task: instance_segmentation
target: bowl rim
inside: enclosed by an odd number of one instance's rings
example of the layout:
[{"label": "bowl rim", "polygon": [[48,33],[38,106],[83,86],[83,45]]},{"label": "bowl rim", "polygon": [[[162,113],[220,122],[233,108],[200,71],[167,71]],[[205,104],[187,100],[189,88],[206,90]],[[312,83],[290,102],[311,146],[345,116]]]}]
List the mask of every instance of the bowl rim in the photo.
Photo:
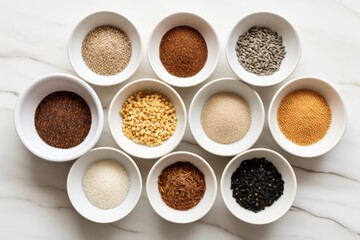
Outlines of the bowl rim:
[{"label": "bowl rim", "polygon": [[[50,73],[37,78],[36,80],[27,85],[21,94],[20,94],[15,107],[14,114],[14,123],[17,135],[20,139],[27,149],[35,155],[45,160],[56,162],[62,162],[71,161],[83,155],[96,145],[101,135],[103,129],[104,121],[104,116],[102,106],[99,98],[95,91],[85,82],[76,76],[71,75],[66,73]],[[25,136],[22,129],[23,129],[20,119],[20,117],[24,102],[26,102],[28,97],[31,95],[32,90],[39,87],[44,83],[48,81],[53,81],[54,78],[63,78],[67,81],[74,83],[82,88],[89,94],[91,98],[94,102],[95,107],[98,114],[98,122],[95,133],[93,137],[89,142],[89,143],[77,151],[66,156],[62,157],[49,155],[44,153],[40,150],[33,146]]]},{"label": "bowl rim", "polygon": [[[220,187],[222,199],[226,206],[233,216],[240,220],[251,224],[262,225],[266,224],[271,223],[279,219],[287,213],[293,204],[294,202],[297,191],[297,179],[294,171],[291,165],[286,158],[279,153],[271,149],[267,148],[254,148],[245,151],[233,157],[226,165],[222,173],[220,183]],[[235,215],[234,210],[230,206],[227,200],[229,197],[225,195],[224,191],[224,187],[225,177],[229,176],[229,167],[239,161],[241,162],[247,159],[241,159],[245,155],[253,152],[267,152],[275,156],[279,159],[281,159],[281,163],[284,164],[289,172],[294,183],[293,190],[291,196],[291,203],[288,209],[273,219],[266,221],[259,222],[255,221],[248,220],[242,217]]]},{"label": "bowl rim", "polygon": [[[139,67],[142,60],[143,54],[143,50],[141,37],[139,31],[133,22],[126,16],[117,12],[109,10],[102,10],[98,11],[94,11],[88,14],[79,21],[77,22],[75,26],[72,30],[69,36],[67,44],[67,53],[68,59],[72,68],[79,77],[88,83],[98,86],[113,86],[118,85],[126,81],[132,77],[135,73]],[[125,19],[133,29],[136,34],[138,38],[137,41],[139,41],[139,59],[134,66],[133,70],[130,72],[126,78],[122,78],[117,77],[119,80],[112,82],[108,82],[94,81],[83,76],[83,74],[75,67],[75,63],[71,53],[71,45],[74,37],[80,25],[89,19],[94,17],[99,14],[111,14],[121,18]],[[114,78],[123,72],[122,71],[114,75],[106,76],[99,75],[100,78]],[[90,68],[89,71],[93,71]]]},{"label": "bowl rim", "polygon": [[[220,43],[219,38],[214,28],[210,22],[200,15],[196,13],[189,11],[173,11],[158,21],[155,25],[151,32],[147,45],[147,55],[149,63],[153,71],[159,79],[174,87],[187,88],[196,86],[206,81],[209,77],[214,71],[218,65],[220,60],[221,54],[221,47]],[[215,64],[211,68],[204,78],[200,81],[190,81],[190,84],[180,84],[184,81],[178,81],[180,83],[174,83],[166,78],[162,78],[159,73],[154,66],[153,58],[150,52],[152,42],[153,44],[153,39],[156,31],[161,24],[167,21],[171,18],[175,17],[181,15],[190,16],[198,19],[205,23],[209,28],[214,35],[214,38],[217,46]],[[184,79],[190,79],[196,76],[196,75]],[[181,80],[182,78],[174,76],[171,77],[175,78],[179,78]],[[163,71],[166,71],[165,67]],[[204,36],[205,42],[206,40]]]},{"label": "bowl rim", "polygon": [[[197,91],[192,100],[189,107],[189,115],[188,120],[190,131],[195,140],[199,145],[202,148],[206,151],[214,155],[227,157],[234,156],[242,152],[251,148],[259,139],[263,131],[264,126],[265,122],[265,117],[266,117],[264,105],[262,100],[260,96],[256,90],[249,84],[240,79],[236,78],[228,77],[224,77],[222,78],[218,78],[211,81],[204,85]],[[216,84],[222,81],[233,81],[238,83],[236,84],[242,84],[245,86],[250,88],[254,94],[261,104],[260,109],[262,117],[263,115],[261,122],[261,126],[258,127],[262,128],[257,137],[255,137],[253,141],[249,142],[250,143],[245,149],[241,149],[236,153],[227,153],[214,151],[213,149],[207,147],[206,144],[198,139],[196,132],[196,130],[191,122],[191,117],[190,117],[193,111],[194,113],[193,107],[194,109],[195,102],[200,94],[205,91],[207,87],[213,84]],[[219,93],[220,91],[216,92]]]},{"label": "bowl rim", "polygon": [[[304,75],[306,76],[301,76],[293,79],[287,82],[278,89],[274,95],[269,105],[268,112],[268,125],[272,136],[275,141],[282,149],[291,154],[298,157],[307,158],[314,158],[325,154],[335,147],[339,141],[340,141],[344,134],[346,129],[348,119],[346,106],[344,101],[339,92],[333,85],[333,84],[329,82],[318,76]],[[341,127],[341,133],[337,136],[335,141],[331,141],[333,142],[326,149],[322,151],[318,151],[317,154],[313,154],[309,155],[301,154],[295,151],[292,151],[286,148],[282,142],[278,139],[274,133],[275,126],[271,123],[272,117],[271,113],[275,111],[274,107],[274,103],[278,98],[281,93],[286,90],[286,88],[295,83],[307,79],[311,79],[320,83],[326,85],[332,89],[337,96],[340,104],[344,112],[344,123]],[[286,140],[289,141],[291,140]]]},{"label": "bowl rim", "polygon": [[[203,158],[199,155],[195,153],[188,151],[176,151],[165,155],[155,162],[155,163],[150,169],[146,179],[146,191],[148,196],[148,200],[151,206],[156,213],[161,217],[166,220],[170,222],[181,224],[185,224],[194,222],[200,219],[206,215],[211,209],[216,199],[218,188],[218,184],[216,176],[214,171],[209,163]],[[154,172],[162,162],[166,161],[169,157],[173,156],[174,155],[188,155],[194,157],[199,163],[204,165],[209,171],[209,177],[214,180],[214,186],[212,190],[213,192],[212,196],[208,205],[204,210],[204,212],[198,217],[190,220],[184,221],[177,221],[173,219],[160,215],[157,209],[154,204],[153,198],[149,198],[148,192],[151,192],[150,179],[154,174]],[[165,202],[164,205],[166,205]]]},{"label": "bowl rim", "polygon": [[[108,122],[110,130],[111,135],[115,142],[116,142],[117,146],[128,154],[134,157],[136,157],[144,159],[155,159],[163,156],[173,151],[180,143],[183,139],[184,133],[185,135],[187,120],[187,111],[184,103],[183,100],[176,90],[166,83],[160,80],[152,78],[141,78],[130,82],[122,87],[113,97],[109,106],[108,115]],[[140,151],[135,153],[131,152],[133,153],[128,152],[128,150],[124,149],[122,142],[117,141],[117,140],[114,136],[113,131],[111,127],[112,124],[110,115],[113,112],[114,104],[117,98],[125,91],[130,87],[133,85],[143,83],[141,82],[147,81],[162,85],[172,92],[174,95],[178,100],[180,105],[183,112],[184,120],[184,126],[181,131],[179,139],[176,142],[166,153],[162,153],[155,156],[151,156],[143,155]]]},{"label": "bowl rim", "polygon": [[[268,87],[273,86],[285,81],[295,70],[299,64],[301,58],[302,52],[302,47],[300,39],[298,34],[295,28],[291,23],[291,22],[281,15],[277,13],[269,11],[254,11],[249,13],[237,20],[231,29],[228,35],[225,46],[225,53],[227,62],[230,68],[234,74],[245,82],[253,86],[262,87]],[[244,21],[245,19],[254,15],[258,15],[259,14],[266,14],[271,15],[277,18],[281,19],[281,21],[285,23],[292,29],[294,33],[294,37],[295,37],[297,41],[298,53],[298,57],[296,58],[296,62],[292,70],[287,73],[283,79],[273,82],[269,82],[269,84],[262,84],[255,81],[249,80],[244,78],[237,73],[233,67],[230,60],[229,50],[228,50],[230,46],[230,40],[233,33],[240,23]]]},{"label": "bowl rim", "polygon": [[[66,182],[67,194],[73,208],[83,217],[91,221],[99,223],[109,223],[117,221],[122,219],[129,215],[136,206],[141,196],[142,188],[142,177],[139,169],[137,165],[133,159],[128,155],[124,152],[118,149],[111,147],[98,147],[92,149],[85,154],[74,162],[69,171],[67,177]],[[119,217],[114,218],[112,219],[101,221],[94,219],[96,218],[89,217],[86,213],[79,211],[77,207],[78,205],[72,195],[69,191],[69,185],[71,184],[70,179],[74,172],[82,161],[86,160],[86,156],[93,154],[98,151],[112,151],[119,155],[120,156],[126,158],[126,159],[130,164],[135,171],[136,172],[136,176],[139,180],[138,190],[137,193],[136,197],[137,201],[133,204],[132,208],[125,214],[119,218]],[[103,210],[106,211],[111,211],[114,209],[109,209],[107,210]],[[101,160],[97,160],[93,162],[100,161]],[[115,160],[118,162],[117,158]]]}]

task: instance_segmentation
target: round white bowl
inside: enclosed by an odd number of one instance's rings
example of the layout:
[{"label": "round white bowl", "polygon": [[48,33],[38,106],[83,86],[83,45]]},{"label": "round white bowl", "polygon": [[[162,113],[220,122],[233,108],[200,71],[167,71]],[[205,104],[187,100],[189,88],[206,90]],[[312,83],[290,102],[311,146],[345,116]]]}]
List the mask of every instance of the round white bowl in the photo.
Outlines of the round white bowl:
[{"label": "round white bowl", "polygon": [[[86,83],[77,77],[68,74],[58,73],[43,76],[33,82],[21,93],[16,106],[14,114],[14,121],[16,130],[19,137],[25,146],[34,154],[41,158],[51,161],[58,162],[69,161],[77,158],[89,151],[97,142],[100,137],[103,128],[104,120],[102,105],[95,91]],[[87,136],[82,143],[72,148],[64,149],[53,147],[47,144],[41,139],[36,130],[34,122],[36,109],[40,102],[48,95],[57,91],[69,91],[77,94],[83,98],[90,108],[92,121],[90,130]]]},{"label": "round white bowl", "polygon": [[[274,96],[270,104],[268,114],[268,122],[271,133],[278,145],[286,151],[294,155],[301,157],[317,157],[331,150],[340,140],[345,130],[347,121],[347,116],[344,103],[340,95],[332,85],[326,81],[316,77],[312,77],[301,77],[288,82],[279,89]],[[301,146],[294,143],[287,139],[280,129],[277,120],[277,114],[278,108],[283,98],[290,93],[299,89],[308,89],[313,90],[321,94],[327,101],[331,110],[332,119],[330,127],[325,136],[319,141],[312,145],[306,146]]]},{"label": "round white bowl", "polygon": [[[195,139],[199,145],[207,151],[213,154],[223,156],[232,156],[250,148],[257,141],[261,134],[264,125],[265,117],[265,110],[261,99],[256,91],[244,82],[235,79],[227,78],[222,78],[210,82],[205,85],[197,92],[192,101],[189,110],[189,118],[188,118],[190,129]],[[245,136],[237,142],[230,144],[223,144],[215,142],[207,136],[201,125],[201,112],[207,100],[215,94],[222,92],[232,92],[242,97],[247,103],[250,109],[252,119],[250,127]]]},{"label": "round white bowl", "polygon": [[[90,14],[77,24],[70,37],[68,44],[68,56],[71,64],[77,74],[83,79],[89,83],[101,86],[109,86],[118,84],[130,78],[136,71],[141,61],[141,55],[142,55],[140,34],[134,25],[125,17],[117,13],[108,11],[101,11]],[[110,25],[121,29],[130,39],[132,49],[132,53],[130,61],[127,67],[122,71],[116,75],[106,76],[100,75],[94,72],[88,67],[83,59],[81,51],[82,47],[82,43],[87,34],[94,28],[103,25]]]},{"label": "round white bowl", "polygon": [[[221,187],[221,194],[226,206],[235,217],[245,222],[256,224],[265,224],[273,222],[283,216],[291,207],[295,197],[297,188],[297,181],[293,169],[286,159],[278,153],[272,150],[263,148],[256,148],[244,152],[234,157],[226,166],[223,172],[220,185]],[[240,165],[242,161],[255,158],[261,158],[265,157],[267,161],[271,162],[282,176],[284,183],[284,190],[282,195],[271,206],[267,207],[263,210],[256,213],[241,207],[232,196],[231,183],[231,177],[232,175]]]},{"label": "round white bowl", "polygon": [[[72,166],[69,172],[67,180],[67,190],[70,201],[78,213],[89,220],[100,223],[108,223],[120,220],[129,214],[135,207],[140,197],[142,189],[142,180],[140,172],[135,162],[126,154],[120,150],[108,147],[100,147],[92,150],[77,160]],[[122,203],[117,207],[110,209],[101,209],[93,205],[87,198],[83,190],[82,181],[83,176],[89,165],[100,160],[115,160],[125,168],[129,176],[130,182],[130,188],[128,194]]]},{"label": "round white bowl", "polygon": [[[129,154],[136,157],[147,159],[151,159],[160,157],[172,151],[181,141],[186,129],[187,114],[185,106],[180,96],[173,88],[158,80],[146,78],[148,79],[143,79],[137,80],[126,85],[121,89],[118,92],[114,97],[109,107],[108,118],[110,130],[114,139],[120,148]],[[124,135],[121,128],[123,120],[119,112],[126,100],[133,94],[142,90],[150,90],[159,92],[168,98],[175,108],[177,119],[176,129],[172,136],[160,145],[152,147],[136,143]]]},{"label": "round white bowl", "polygon": [[[156,162],[151,169],[148,175],[146,185],[146,189],[149,201],[152,207],[159,216],[171,222],[178,223],[191,223],[203,217],[211,208],[215,200],[217,192],[217,184],[216,177],[210,165],[202,157],[190,152],[181,151],[171,153],[163,157]],[[198,204],[191,209],[183,211],[174,209],[168,206],[161,198],[158,188],[158,178],[164,168],[179,161],[191,163],[199,169],[205,176],[206,188],[205,194]]]},{"label": "round white bowl", "polygon": [[[234,73],[240,78],[249,84],[262,87],[274,85],[279,83],[286,79],[295,69],[299,62],[301,54],[301,46],[299,38],[293,26],[284,18],[276,14],[268,12],[256,12],[248,15],[239,20],[233,28],[228,38],[225,51],[227,60]],[[277,32],[282,37],[285,48],[286,54],[280,66],[279,70],[271,75],[265,76],[259,76],[244,69],[238,60],[235,49],[239,36],[245,33],[253,26],[263,26],[268,27]]]},{"label": "round white bowl", "polygon": [[[206,20],[195,14],[186,12],[178,12],[170,15],[166,17],[157,24],[151,35],[148,46],[148,58],[152,68],[158,77],[172,86],[181,87],[190,87],[199,84],[207,79],[215,69],[219,61],[220,55],[220,46],[218,38],[213,28]],[[159,54],[160,44],[163,37],[168,31],[177,26],[188,26],[194,28],[202,35],[206,42],[208,51],[208,58],[203,68],[194,76],[185,78],[177,77],[171,74],[166,70],[161,62]]]}]

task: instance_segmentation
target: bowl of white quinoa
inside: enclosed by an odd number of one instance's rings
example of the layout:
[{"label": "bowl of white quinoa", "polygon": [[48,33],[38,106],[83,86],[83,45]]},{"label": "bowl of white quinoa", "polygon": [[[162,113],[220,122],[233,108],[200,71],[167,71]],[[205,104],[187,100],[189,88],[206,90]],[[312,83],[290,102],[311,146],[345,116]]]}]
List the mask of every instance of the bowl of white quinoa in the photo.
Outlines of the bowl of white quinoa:
[{"label": "bowl of white quinoa", "polygon": [[67,189],[69,198],[73,206],[79,214],[91,221],[99,223],[108,223],[120,220],[129,214],[135,207],[140,197],[142,189],[142,182],[140,172],[135,162],[125,153],[117,149],[108,147],[94,148],[76,161],[70,169],[67,180]]},{"label": "bowl of white quinoa", "polygon": [[68,55],[70,63],[77,74],[84,80],[92,84],[102,86],[110,86],[118,84],[130,78],[136,71],[141,61],[142,51],[140,34],[134,24],[126,17],[117,13],[108,11],[99,11],[91,14],[82,19],[75,27],[70,37],[68,44]]}]

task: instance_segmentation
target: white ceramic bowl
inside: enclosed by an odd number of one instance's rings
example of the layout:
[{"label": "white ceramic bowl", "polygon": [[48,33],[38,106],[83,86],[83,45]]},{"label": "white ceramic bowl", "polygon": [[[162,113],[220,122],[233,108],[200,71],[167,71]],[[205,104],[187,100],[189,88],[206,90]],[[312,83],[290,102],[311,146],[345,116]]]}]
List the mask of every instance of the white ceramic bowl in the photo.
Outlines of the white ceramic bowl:
[{"label": "white ceramic bowl", "polygon": [[[151,159],[160,157],[172,151],[180,142],[185,132],[186,127],[187,115],[185,106],[179,94],[172,88],[166,84],[158,80],[152,79],[140,79],[126,85],[121,89],[118,92],[114,97],[110,105],[108,115],[109,126],[114,139],[120,148],[129,154],[136,157],[147,159]],[[177,120],[176,130],[172,136],[160,145],[152,147],[135,143],[124,135],[121,128],[123,120],[119,112],[122,107],[124,102],[133,94],[142,90],[150,90],[159,92],[168,98],[175,108],[176,112]]]},{"label": "white ceramic bowl", "polygon": [[[266,224],[275,221],[285,214],[291,207],[295,197],[297,188],[297,184],[296,177],[292,168],[285,158],[278,153],[272,150],[263,148],[258,148],[256,149],[251,149],[236,156],[227,164],[223,172],[220,185],[221,187],[221,193],[226,206],[233,215],[242,221],[254,224]],[[231,176],[240,165],[242,161],[255,158],[261,158],[264,157],[275,166],[279,173],[281,173],[284,184],[284,190],[282,195],[271,206],[267,207],[263,210],[256,213],[241,207],[232,196],[231,183]]]},{"label": "white ceramic bowl", "polygon": [[[168,16],[159,22],[156,26],[151,35],[148,46],[148,58],[152,68],[158,77],[172,86],[181,87],[188,87],[196,85],[206,80],[216,68],[220,57],[220,46],[218,38],[213,28],[206,20],[195,14],[186,12],[178,12],[180,13],[175,13]],[[197,30],[204,38],[206,42],[208,51],[208,58],[202,70],[192,77],[182,78],[171,75],[164,67],[160,60],[159,51],[161,41],[164,35],[170,30],[175,27],[184,25],[191,27]]]},{"label": "white ceramic bowl", "polygon": [[[336,145],[342,137],[346,127],[347,117],[345,106],[343,101],[340,95],[332,85],[326,81],[316,77],[312,77],[301,77],[293,80],[285,84],[277,91],[272,100],[269,107],[268,118],[269,127],[273,137],[280,147],[292,154],[301,157],[316,157],[326,153]],[[321,94],[327,101],[331,110],[332,119],[330,127],[325,136],[315,144],[307,146],[301,146],[294,143],[287,139],[280,130],[277,119],[277,110],[283,98],[290,93],[299,89],[308,89],[313,90]]]},{"label": "white ceramic bowl", "polygon": [[[301,53],[301,46],[299,38],[293,26],[284,18],[276,14],[268,12],[255,12],[244,17],[239,21],[236,24],[233,28],[228,38],[225,53],[226,51],[226,57],[229,64],[234,73],[240,78],[246,82],[252,85],[264,87],[265,86],[269,86],[277,84],[286,79],[295,69],[300,59]],[[239,36],[245,33],[253,26],[263,26],[268,27],[282,36],[283,44],[285,47],[286,54],[280,66],[279,70],[271,75],[265,76],[259,76],[244,69],[238,60],[235,49]]]},{"label": "white ceramic bowl", "polygon": [[[77,77],[71,75],[60,73],[56,73],[43,76],[30,84],[19,97],[15,110],[14,115],[15,128],[19,137],[25,146],[34,154],[41,158],[56,162],[69,161],[77,158],[89,151],[97,142],[100,137],[103,128],[104,120],[102,105],[95,91],[86,83]],[[90,108],[92,121],[90,130],[87,136],[81,144],[72,148],[66,149],[55,148],[47,144],[41,139],[36,130],[34,122],[36,109],[40,102],[48,95],[57,91],[69,91],[77,94],[83,98]]]},{"label": "white ceramic bowl", "polygon": [[[125,153],[117,149],[106,147],[92,149],[92,150],[77,160],[72,166],[69,172],[67,180],[67,190],[70,201],[78,213],[89,220],[100,223],[108,223],[120,220],[129,214],[135,207],[140,197],[142,189],[142,180],[140,172],[135,162]],[[100,160],[115,160],[125,168],[130,178],[130,188],[128,194],[122,203],[117,207],[110,209],[101,209],[93,205],[87,198],[83,190],[82,181],[83,176],[89,165]]]},{"label": "white ceramic bowl", "polygon": [[[264,107],[261,99],[255,90],[244,82],[235,79],[227,78],[222,78],[210,82],[205,85],[197,92],[192,101],[189,110],[189,123],[190,129],[195,139],[199,145],[207,151],[214,154],[222,156],[232,156],[250,148],[257,141],[261,134],[264,125],[265,115]],[[250,109],[252,118],[250,127],[247,133],[243,138],[236,142],[231,144],[223,144],[215,142],[207,136],[201,125],[201,112],[207,100],[215,94],[221,92],[232,92],[242,97],[247,103]]]},{"label": "white ceramic bowl", "polygon": [[[141,47],[141,39],[138,31],[134,25],[125,17],[117,13],[108,11],[101,11],[90,14],[77,24],[70,37],[68,44],[68,54],[70,62],[76,73],[83,79],[89,83],[102,86],[109,86],[121,83],[131,77],[135,72],[140,64],[142,52]],[[127,67],[121,72],[115,75],[107,76],[103,76],[95,73],[87,66],[82,57],[81,51],[82,47],[82,43],[87,34],[94,28],[103,25],[112,25],[122,30],[130,38],[132,49],[132,53],[130,61]]]},{"label": "white ceramic bowl", "polygon": [[[151,169],[148,175],[146,185],[146,189],[149,201],[152,207],[159,216],[171,222],[178,223],[191,223],[203,217],[211,208],[215,200],[217,191],[217,186],[216,177],[210,165],[202,157],[190,152],[181,151],[171,153],[163,157],[156,162]],[[198,204],[191,209],[183,211],[174,209],[168,206],[161,198],[158,188],[158,178],[164,168],[179,161],[191,163],[199,169],[205,176],[206,188],[205,194]]]}]

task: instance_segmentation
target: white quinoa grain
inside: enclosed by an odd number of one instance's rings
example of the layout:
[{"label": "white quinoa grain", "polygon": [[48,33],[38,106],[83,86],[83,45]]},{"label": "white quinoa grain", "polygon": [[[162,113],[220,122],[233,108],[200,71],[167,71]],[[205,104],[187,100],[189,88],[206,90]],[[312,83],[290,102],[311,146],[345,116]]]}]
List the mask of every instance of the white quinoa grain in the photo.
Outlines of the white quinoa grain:
[{"label": "white quinoa grain", "polygon": [[115,160],[102,160],[93,163],[88,167],[83,176],[82,181],[82,186],[85,194],[89,201],[95,206],[102,209],[111,209],[116,207],[122,203],[125,199],[129,191],[130,187],[130,180],[127,172],[125,168]]},{"label": "white quinoa grain", "polygon": [[88,33],[85,38],[82,44],[82,56],[87,66],[94,72],[100,75],[106,76],[118,74],[126,68],[130,61],[132,51],[130,39],[128,37],[123,31],[115,27],[107,25],[103,25],[95,28]]}]

